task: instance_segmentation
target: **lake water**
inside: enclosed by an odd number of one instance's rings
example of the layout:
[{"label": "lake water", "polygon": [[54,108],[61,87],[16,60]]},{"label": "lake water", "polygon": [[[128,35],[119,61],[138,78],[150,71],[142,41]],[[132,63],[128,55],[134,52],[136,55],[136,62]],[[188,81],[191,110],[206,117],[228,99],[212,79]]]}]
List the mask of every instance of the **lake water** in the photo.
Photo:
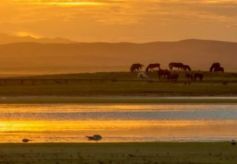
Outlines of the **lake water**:
[{"label": "lake water", "polygon": [[44,105],[40,104],[38,105],[0,105],[0,142],[20,142],[22,138],[29,138],[36,142],[88,142],[84,136],[96,134],[101,134],[104,138],[102,142],[124,142],[163,141],[217,141],[237,139],[237,104],[228,105],[228,104],[219,105],[201,104],[191,104],[187,105],[181,104],[162,104],[158,105],[150,104],[85,104],[82,105],[78,104],[58,104]]}]

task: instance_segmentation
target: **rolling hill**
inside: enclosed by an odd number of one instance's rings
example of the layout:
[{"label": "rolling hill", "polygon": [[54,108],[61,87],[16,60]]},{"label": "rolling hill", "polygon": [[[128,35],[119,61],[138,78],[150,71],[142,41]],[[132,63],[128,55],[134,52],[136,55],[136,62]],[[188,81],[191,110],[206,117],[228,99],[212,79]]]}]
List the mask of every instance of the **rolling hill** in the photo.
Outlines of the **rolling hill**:
[{"label": "rolling hill", "polygon": [[174,42],[154,42],[137,44],[139,43],[74,43],[70,42],[66,43],[46,43],[48,42],[41,43],[32,41],[28,42],[1,44],[0,47],[0,72],[19,73],[56,73],[79,72],[119,71],[123,71],[128,70],[129,65],[135,62],[140,62],[144,64],[157,62],[161,63],[162,67],[166,69],[168,62],[181,62],[190,64],[193,69],[204,70],[208,70],[212,62],[221,62],[227,71],[237,71],[237,43],[220,41],[190,39]]}]

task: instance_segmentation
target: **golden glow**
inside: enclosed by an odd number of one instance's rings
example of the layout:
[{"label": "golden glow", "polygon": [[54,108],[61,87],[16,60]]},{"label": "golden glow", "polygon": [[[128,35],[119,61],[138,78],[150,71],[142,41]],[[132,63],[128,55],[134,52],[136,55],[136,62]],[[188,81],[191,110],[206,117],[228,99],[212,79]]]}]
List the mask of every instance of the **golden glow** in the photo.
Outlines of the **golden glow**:
[{"label": "golden glow", "polygon": [[42,38],[42,37],[36,34],[30,33],[31,32],[27,32],[21,31],[23,32],[16,32],[15,35],[21,37],[29,37],[36,38],[37,39]]},{"label": "golden glow", "polygon": [[65,7],[82,6],[95,6],[102,5],[102,3],[94,1],[78,1],[68,0],[70,1],[62,0],[50,0],[52,1],[46,0],[27,0],[29,1],[25,0],[15,0],[15,2],[22,3],[24,3],[34,5],[42,5],[59,6]]},{"label": "golden glow", "polygon": [[0,122],[0,132],[21,131],[26,131],[33,132],[37,131],[40,132],[45,131],[49,131],[80,130],[125,130],[149,128],[149,129],[156,128],[182,128],[194,126],[205,126],[210,125],[217,122],[195,121],[131,121],[127,120],[123,121],[72,121],[35,121],[31,120],[21,121],[8,121],[4,120]]},{"label": "golden glow", "polygon": [[[162,140],[170,140],[174,141],[175,136],[178,139],[186,138],[190,140],[200,138],[205,139],[219,137],[237,136],[237,131],[235,129],[237,124],[237,120],[228,119],[224,121],[221,119],[205,119],[201,120],[196,118],[188,118],[184,117],[170,118],[163,117],[159,119],[152,118],[148,115],[138,112],[153,112],[153,110],[157,111],[157,115],[161,112],[170,112],[170,115],[177,115],[172,112],[178,113],[191,110],[189,105],[159,105],[155,106],[149,105],[141,105],[112,104],[108,105],[101,104],[75,105],[77,104],[65,105],[61,104],[48,105],[39,104],[41,105],[4,105],[0,106],[0,142],[20,142],[23,137],[31,138],[35,142],[87,142],[85,136],[95,134],[101,134],[104,138],[104,142],[112,142],[117,141],[121,142],[126,141]],[[208,111],[208,109],[212,109],[212,106],[198,104],[198,110]],[[134,117],[128,112],[135,114]],[[227,108],[225,105],[221,108]],[[125,112],[121,116],[121,112]],[[197,109],[194,106],[193,110]]]},{"label": "golden glow", "polygon": [[41,36],[54,38],[59,37],[82,42],[104,41],[109,42],[117,42],[124,41],[141,42],[163,40],[177,40],[191,38],[216,39],[221,40],[232,40],[236,41],[236,32],[237,20],[236,7],[237,1],[233,0],[2,0],[0,6],[0,33],[15,33],[21,31],[38,34]]},{"label": "golden glow", "polygon": [[46,4],[48,5],[63,6],[67,7],[74,6],[97,6],[102,4],[95,2],[50,2]]},{"label": "golden glow", "polygon": [[[136,141],[136,138],[140,138],[153,137],[158,138],[161,140],[171,140],[184,138],[191,139],[214,137],[224,134],[227,136],[236,136],[237,132],[232,130],[236,127],[236,121],[225,121],[224,125],[222,121],[186,121],[182,120],[178,121],[128,121],[125,120],[121,121],[55,121],[35,121],[31,120],[21,121],[14,121],[2,120],[0,123],[0,142],[21,142],[21,139],[27,137],[31,138],[35,142],[87,142],[85,136],[93,134],[100,134],[104,136],[104,142],[129,141]],[[119,139],[121,136],[123,139]]]}]

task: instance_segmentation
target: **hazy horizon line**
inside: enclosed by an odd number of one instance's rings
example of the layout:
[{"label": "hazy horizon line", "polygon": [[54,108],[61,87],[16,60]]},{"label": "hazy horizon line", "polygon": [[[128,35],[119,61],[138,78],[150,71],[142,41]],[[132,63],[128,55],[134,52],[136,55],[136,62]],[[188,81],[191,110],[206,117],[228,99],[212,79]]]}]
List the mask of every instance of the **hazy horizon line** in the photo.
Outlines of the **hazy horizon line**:
[{"label": "hazy horizon line", "polygon": [[[142,41],[112,41],[108,40],[108,41],[103,40],[91,41],[84,41],[74,40],[69,38],[59,37],[61,36],[49,37],[44,36],[40,37],[36,37],[29,35],[23,36],[19,36],[11,34],[5,33],[0,32],[0,38],[2,34],[10,37],[23,38],[21,39],[26,38],[33,39],[36,41],[18,41],[6,43],[5,44],[24,43],[44,43],[39,41],[42,40],[55,40],[55,43],[57,43],[56,40],[65,40],[65,45],[66,44],[76,43],[81,44],[79,43],[84,43],[88,44],[93,43],[102,43],[121,44],[125,43],[130,44],[148,44],[146,43],[168,42],[168,43],[173,42],[192,41],[213,41],[222,42],[237,43],[237,41],[229,40],[215,39],[207,38],[193,37],[181,39],[167,40],[162,40],[156,39],[158,40]],[[54,44],[54,42],[50,43],[47,44]],[[1,44],[0,42],[0,45],[5,45],[3,44],[5,43]],[[63,44],[64,44],[64,43],[60,43]],[[38,41],[40,42],[37,42]]]}]

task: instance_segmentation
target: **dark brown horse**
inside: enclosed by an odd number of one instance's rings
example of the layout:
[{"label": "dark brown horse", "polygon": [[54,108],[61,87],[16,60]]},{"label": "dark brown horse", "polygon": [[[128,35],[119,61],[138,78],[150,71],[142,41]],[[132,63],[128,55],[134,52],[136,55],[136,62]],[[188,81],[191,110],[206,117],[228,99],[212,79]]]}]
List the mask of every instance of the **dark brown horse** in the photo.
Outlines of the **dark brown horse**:
[{"label": "dark brown horse", "polygon": [[130,72],[139,72],[143,67],[143,65],[139,63],[134,63],[136,64],[132,64],[130,68]]},{"label": "dark brown horse", "polygon": [[171,72],[173,73],[170,73],[167,79],[171,81],[177,82],[176,81],[178,80],[179,76],[179,74],[177,73]]},{"label": "dark brown horse", "polygon": [[210,72],[214,72],[215,69],[221,67],[221,64],[219,63],[213,63],[210,68]]},{"label": "dark brown horse", "polygon": [[159,79],[164,78],[164,79],[168,79],[168,78],[171,73],[169,70],[165,69],[159,69],[158,71],[158,75]]},{"label": "dark brown horse", "polygon": [[210,68],[210,72],[224,72],[224,68],[222,67],[220,63],[213,63],[211,67]]},{"label": "dark brown horse", "polygon": [[195,74],[191,73],[186,73],[185,76],[189,81],[198,81],[196,80],[202,81],[204,77],[205,76],[201,73],[193,73]]},{"label": "dark brown horse", "polygon": [[188,65],[183,65],[182,69],[185,71],[191,71],[191,67]]},{"label": "dark brown horse", "polygon": [[159,70],[160,68],[160,64],[158,63],[152,63],[154,64],[149,64],[146,68],[146,72],[149,72],[154,70],[155,69]]},{"label": "dark brown horse", "polygon": [[185,75],[186,79],[189,79],[187,80],[192,81],[194,77],[192,73],[186,73]]},{"label": "dark brown horse", "polygon": [[183,69],[184,64],[182,63],[177,63],[173,62],[169,64],[169,69],[172,70],[176,68],[180,70]]},{"label": "dark brown horse", "polygon": [[215,68],[213,72],[224,72],[224,68],[222,67],[219,67]]}]

